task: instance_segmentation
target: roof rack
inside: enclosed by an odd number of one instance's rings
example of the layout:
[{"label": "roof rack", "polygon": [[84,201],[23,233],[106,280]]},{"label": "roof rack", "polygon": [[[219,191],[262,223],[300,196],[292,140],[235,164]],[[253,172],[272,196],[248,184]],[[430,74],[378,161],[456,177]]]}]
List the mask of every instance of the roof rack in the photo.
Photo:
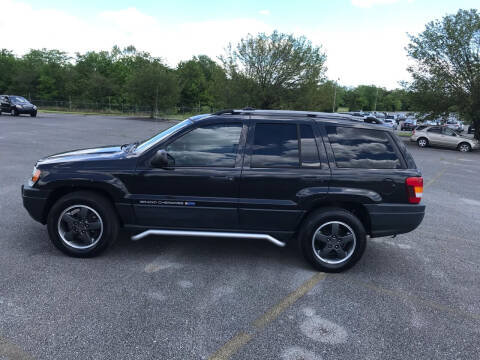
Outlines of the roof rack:
[{"label": "roof rack", "polygon": [[259,110],[252,108],[248,107],[243,109],[227,109],[219,111],[211,115],[223,115],[227,114],[236,115],[246,115],[271,116],[294,117],[298,117],[319,118],[329,120],[338,120],[349,121],[359,123],[364,123],[364,121],[359,120],[358,117],[355,117],[350,114],[340,113],[332,113],[309,111],[280,110]]}]

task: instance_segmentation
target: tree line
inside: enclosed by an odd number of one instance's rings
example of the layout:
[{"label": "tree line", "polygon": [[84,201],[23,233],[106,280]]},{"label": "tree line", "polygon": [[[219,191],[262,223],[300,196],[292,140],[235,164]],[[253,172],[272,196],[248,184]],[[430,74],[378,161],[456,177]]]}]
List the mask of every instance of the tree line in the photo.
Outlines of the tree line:
[{"label": "tree line", "polygon": [[286,109],[320,111],[357,110],[372,111],[419,111],[434,118],[452,113],[459,114],[466,120],[475,124],[476,138],[480,138],[480,15],[477,9],[461,10],[426,24],[424,32],[411,36],[406,51],[413,64],[408,68],[413,80],[402,84],[398,89],[390,90],[372,85],[352,87],[341,86],[325,76],[327,55],[320,46],[314,46],[308,39],[274,31],[270,34],[249,35],[227,49],[216,61],[204,55],[195,56],[189,60],[180,62],[176,67],[170,67],[160,58],[138,50],[132,46],[121,49],[116,46],[109,51],[90,51],[83,54],[77,53],[72,57],[59,50],[35,49],[22,56],[17,56],[7,49],[0,50],[0,93],[18,94],[34,100],[52,100],[100,103],[114,105],[132,104],[149,108],[152,114],[177,107],[214,109],[251,107],[269,109]]},{"label": "tree line", "polygon": [[383,110],[388,111],[411,110],[411,104],[407,91],[400,89],[391,91],[372,85],[364,85],[352,88],[342,86],[326,78],[326,55],[322,48],[314,46],[306,38],[275,32],[271,34],[250,35],[240,41],[235,47],[231,46],[216,61],[205,55],[194,56],[189,60],[181,62],[174,68],[168,66],[161,58],[152,56],[131,46],[121,49],[116,46],[109,51],[90,51],[82,54],[77,52],[73,57],[59,50],[34,49],[22,56],[17,56],[7,49],[0,50],[0,93],[21,95],[32,100],[48,100],[108,104],[112,105],[133,104],[149,108],[152,112],[169,110],[175,107],[219,109],[224,108],[241,108],[245,107],[326,111],[332,111],[341,108],[353,110]]}]

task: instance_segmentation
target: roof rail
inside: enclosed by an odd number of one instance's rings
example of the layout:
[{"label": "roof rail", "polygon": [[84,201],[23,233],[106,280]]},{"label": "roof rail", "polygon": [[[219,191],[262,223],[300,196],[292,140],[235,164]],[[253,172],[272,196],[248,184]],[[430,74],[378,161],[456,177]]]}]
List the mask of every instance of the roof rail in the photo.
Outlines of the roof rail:
[{"label": "roof rail", "polygon": [[220,115],[228,113],[230,114],[234,114],[236,113],[234,109],[223,109],[225,110],[221,110],[215,113],[212,114],[215,115]]}]

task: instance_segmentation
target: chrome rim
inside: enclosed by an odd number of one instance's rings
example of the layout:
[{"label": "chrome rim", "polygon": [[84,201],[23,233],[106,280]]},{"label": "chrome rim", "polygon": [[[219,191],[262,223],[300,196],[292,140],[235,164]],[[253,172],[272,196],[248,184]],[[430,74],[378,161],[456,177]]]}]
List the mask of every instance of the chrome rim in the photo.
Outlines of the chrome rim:
[{"label": "chrome rim", "polygon": [[468,152],[469,150],[469,146],[465,144],[461,144],[463,145],[460,145],[460,151],[463,152]]},{"label": "chrome rim", "polygon": [[64,210],[61,214],[58,221],[58,232],[60,237],[65,244],[70,247],[83,250],[94,247],[101,239],[103,232],[103,222],[97,211],[85,205],[73,205]]},{"label": "chrome rim", "polygon": [[11,111],[11,115],[14,116],[15,116],[15,110],[12,109]]},{"label": "chrome rim", "polygon": [[419,144],[421,147],[425,147],[426,145],[426,140],[421,139],[420,141],[419,139]]},{"label": "chrome rim", "polygon": [[312,247],[317,258],[323,262],[330,264],[338,264],[346,261],[352,256],[356,246],[356,237],[352,228],[343,222],[337,221],[331,221],[320,226],[315,232],[312,239]]}]

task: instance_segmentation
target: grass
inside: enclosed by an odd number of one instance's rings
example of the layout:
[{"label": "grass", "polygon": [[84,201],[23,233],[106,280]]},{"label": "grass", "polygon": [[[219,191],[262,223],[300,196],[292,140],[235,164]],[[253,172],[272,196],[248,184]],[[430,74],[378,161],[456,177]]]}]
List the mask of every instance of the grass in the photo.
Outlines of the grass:
[{"label": "grass", "polygon": [[[74,111],[55,109],[42,109],[38,111],[41,113],[51,113],[83,115],[117,116],[130,117],[134,116],[135,117],[150,118],[150,115],[145,113],[132,113],[112,112],[90,111]],[[176,120],[180,121],[185,119],[196,114],[179,114],[163,115],[161,114],[154,119]]]},{"label": "grass", "polygon": [[397,133],[398,136],[405,137],[410,137],[412,134],[412,132],[406,131],[401,131]]}]

